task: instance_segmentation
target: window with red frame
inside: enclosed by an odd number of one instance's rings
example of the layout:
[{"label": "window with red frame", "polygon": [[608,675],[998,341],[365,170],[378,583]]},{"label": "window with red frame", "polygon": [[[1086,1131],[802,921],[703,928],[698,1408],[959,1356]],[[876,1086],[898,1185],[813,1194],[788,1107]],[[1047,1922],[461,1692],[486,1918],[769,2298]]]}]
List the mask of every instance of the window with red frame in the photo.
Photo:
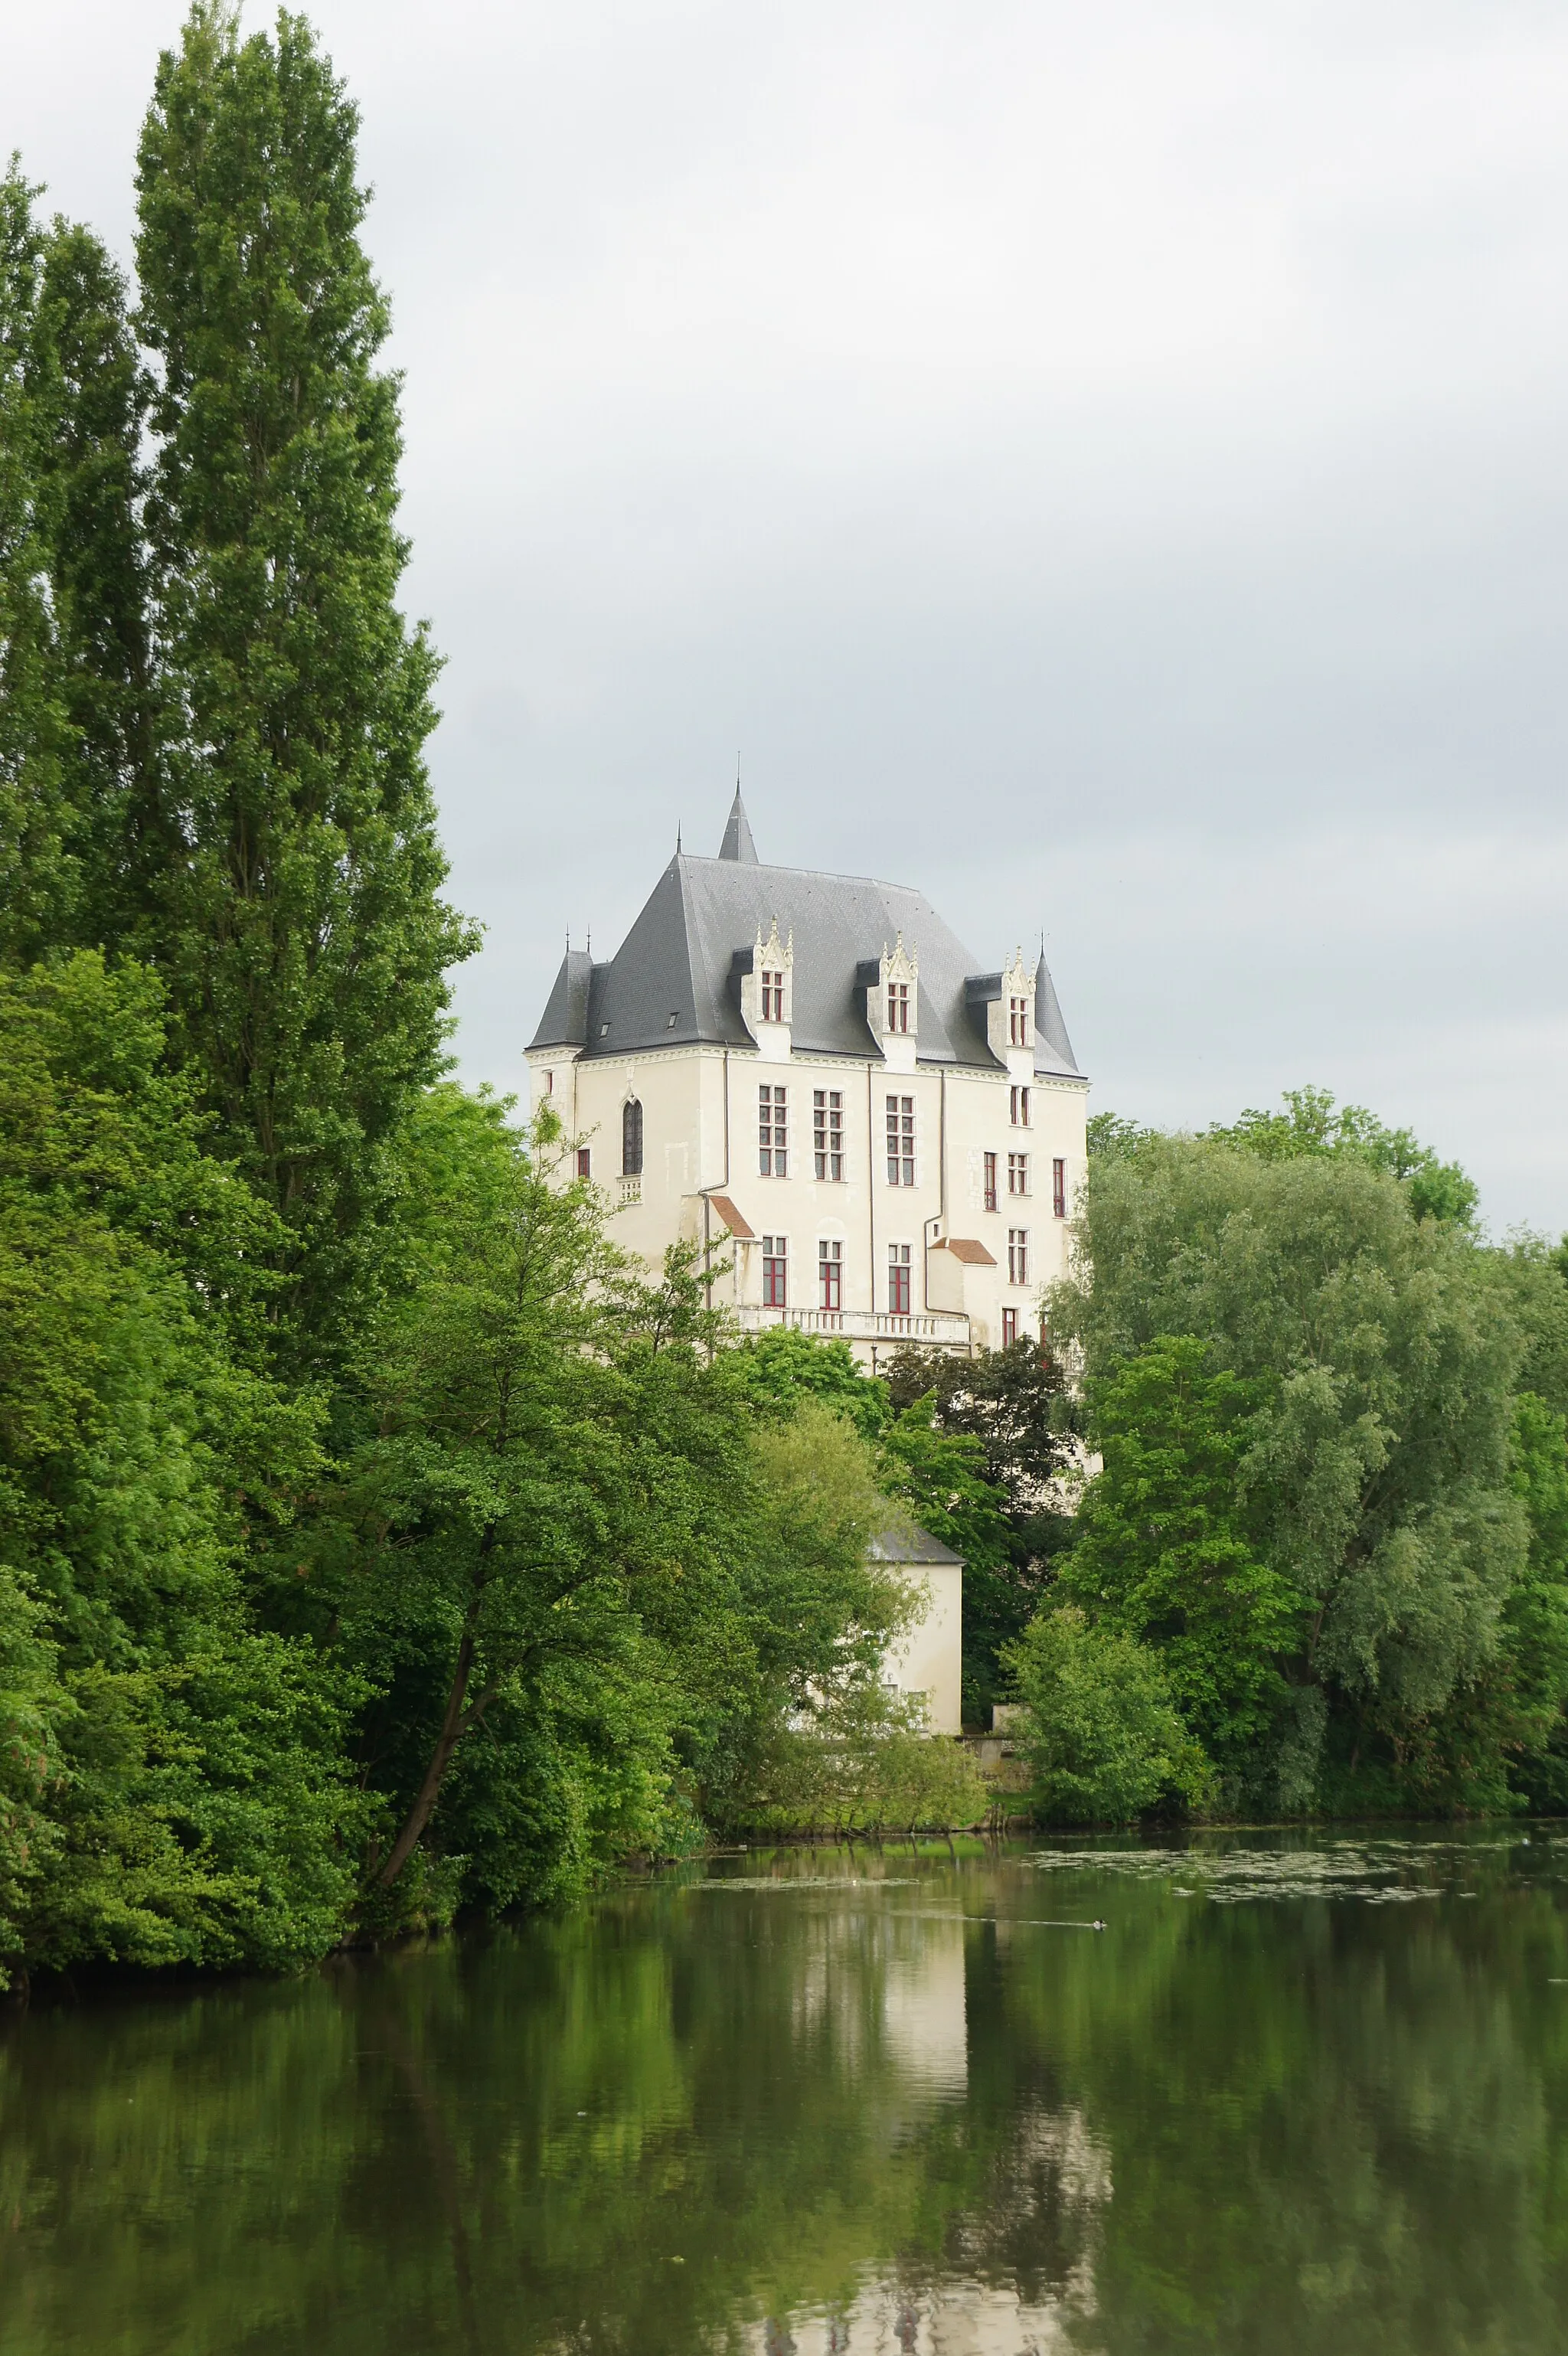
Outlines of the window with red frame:
[{"label": "window with red frame", "polygon": [[1008,1159],[1008,1192],[1014,1196],[1027,1195],[1029,1192],[1028,1173],[1028,1155],[1021,1152],[1009,1152]]},{"label": "window with red frame", "polygon": [[997,1207],[997,1153],[990,1151],[984,1153],[984,1210],[994,1213]]},{"label": "window with red frame", "polygon": [[887,1031],[891,1033],[907,1033],[910,1026],[910,985],[903,981],[891,981],[887,986]]},{"label": "window with red frame", "polygon": [[762,1239],[763,1254],[763,1306],[782,1309],[787,1305],[787,1238],[782,1236],[764,1235]]},{"label": "window with red frame", "polygon": [[782,1023],[784,1019],[784,976],[782,972],[763,970],[762,977],[762,1021]]},{"label": "window with red frame", "polygon": [[838,1314],[842,1308],[842,1245],[837,1240],[819,1240],[819,1309],[825,1312]]},{"label": "window with red frame", "polygon": [[577,1174],[580,1179],[588,1180],[592,1175],[591,1148],[585,1146],[578,1149],[576,1160]]},{"label": "window with red frame", "polygon": [[1014,996],[1009,998],[1009,1043],[1016,1046],[1028,1045],[1028,999],[1023,997]]},{"label": "window with red frame", "polygon": [[1027,1228],[1010,1228],[1008,1232],[1008,1282],[1020,1286],[1028,1283],[1029,1251],[1029,1236]]},{"label": "window with red frame", "polygon": [[1004,1308],[1001,1312],[1001,1342],[1004,1349],[1017,1343],[1019,1333],[1019,1313],[1016,1309]]},{"label": "window with red frame", "polygon": [[888,1305],[890,1314],[906,1316],[911,1313],[912,1272],[911,1260],[912,1247],[907,1244],[891,1244],[889,1248]]},{"label": "window with red frame", "polygon": [[1027,1127],[1030,1125],[1030,1089],[1026,1086],[1014,1085],[1010,1089],[1010,1125]]},{"label": "window with red frame", "polygon": [[788,1143],[786,1090],[784,1086],[765,1084],[759,1087],[758,1137],[760,1174],[783,1178],[788,1175]]},{"label": "window with red frame", "polygon": [[1067,1215],[1067,1190],[1064,1159],[1055,1158],[1052,1162],[1052,1193],[1053,1213],[1056,1217],[1064,1218]]}]

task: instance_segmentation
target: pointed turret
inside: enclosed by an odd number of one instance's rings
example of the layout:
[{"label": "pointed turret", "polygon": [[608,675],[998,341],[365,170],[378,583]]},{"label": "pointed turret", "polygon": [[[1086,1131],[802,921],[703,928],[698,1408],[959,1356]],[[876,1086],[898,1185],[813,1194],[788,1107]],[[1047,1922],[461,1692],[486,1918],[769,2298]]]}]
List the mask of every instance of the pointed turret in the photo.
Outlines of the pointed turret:
[{"label": "pointed turret", "polygon": [[742,864],[756,865],[760,863],[738,783],[719,855],[720,860]]},{"label": "pointed turret", "polygon": [[593,969],[591,954],[568,948],[546,1008],[529,1048],[557,1046],[580,1048],[587,1043],[589,998]]},{"label": "pointed turret", "polygon": [[1072,1074],[1079,1070],[1045,957],[1042,943],[1036,973],[1034,1025],[1038,1056],[1041,1049],[1049,1049]]}]

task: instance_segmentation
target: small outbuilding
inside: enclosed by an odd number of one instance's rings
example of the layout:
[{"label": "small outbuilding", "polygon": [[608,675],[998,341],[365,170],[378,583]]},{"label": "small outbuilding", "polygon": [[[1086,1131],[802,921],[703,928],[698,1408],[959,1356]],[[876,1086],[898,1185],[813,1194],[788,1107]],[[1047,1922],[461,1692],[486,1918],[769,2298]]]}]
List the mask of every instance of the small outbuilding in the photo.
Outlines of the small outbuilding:
[{"label": "small outbuilding", "polygon": [[929,1600],[922,1617],[889,1652],[885,1664],[889,1679],[902,1693],[924,1696],[932,1732],[956,1737],[961,1731],[963,1558],[923,1529],[911,1524],[905,1530],[889,1529],[872,1539],[869,1550],[871,1560],[892,1567],[911,1588],[924,1590]]}]

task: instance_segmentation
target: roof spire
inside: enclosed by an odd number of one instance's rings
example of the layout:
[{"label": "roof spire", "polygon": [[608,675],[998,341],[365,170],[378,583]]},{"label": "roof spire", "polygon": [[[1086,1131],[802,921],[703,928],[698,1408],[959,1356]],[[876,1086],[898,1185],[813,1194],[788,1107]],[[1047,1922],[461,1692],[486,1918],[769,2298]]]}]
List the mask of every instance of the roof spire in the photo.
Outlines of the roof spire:
[{"label": "roof spire", "polygon": [[760,863],[741,797],[738,781],[724,835],[718,856],[721,861],[755,865]]},{"label": "roof spire", "polygon": [[1040,951],[1035,977],[1035,1032],[1037,1043],[1045,1042],[1061,1058],[1069,1069],[1076,1071],[1078,1067],[1044,953],[1044,937],[1042,930]]}]

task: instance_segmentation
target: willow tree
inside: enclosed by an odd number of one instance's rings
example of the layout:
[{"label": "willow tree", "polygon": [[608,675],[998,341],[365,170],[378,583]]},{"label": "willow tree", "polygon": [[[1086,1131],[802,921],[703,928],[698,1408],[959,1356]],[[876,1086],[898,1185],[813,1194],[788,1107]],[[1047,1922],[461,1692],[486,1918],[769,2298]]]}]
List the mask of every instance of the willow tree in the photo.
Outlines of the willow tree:
[{"label": "willow tree", "polygon": [[139,152],[140,332],[160,366],[152,418],[158,443],[147,516],[171,717],[162,806],[176,851],[154,892],[148,931],[168,976],[183,1055],[198,1077],[220,1144],[285,1222],[284,1360],[303,1369],[333,1362],[365,1290],[396,1136],[411,1098],[440,1068],[448,967],[474,940],[439,896],[444,873],[422,748],[433,724],[434,652],[396,604],[408,544],[397,530],[400,380],[379,363],[389,318],[359,238],[368,197],[356,171],[357,113],[303,18],[281,12],[273,33],[240,39],[233,8],[196,0],[177,50],[162,55]]}]

